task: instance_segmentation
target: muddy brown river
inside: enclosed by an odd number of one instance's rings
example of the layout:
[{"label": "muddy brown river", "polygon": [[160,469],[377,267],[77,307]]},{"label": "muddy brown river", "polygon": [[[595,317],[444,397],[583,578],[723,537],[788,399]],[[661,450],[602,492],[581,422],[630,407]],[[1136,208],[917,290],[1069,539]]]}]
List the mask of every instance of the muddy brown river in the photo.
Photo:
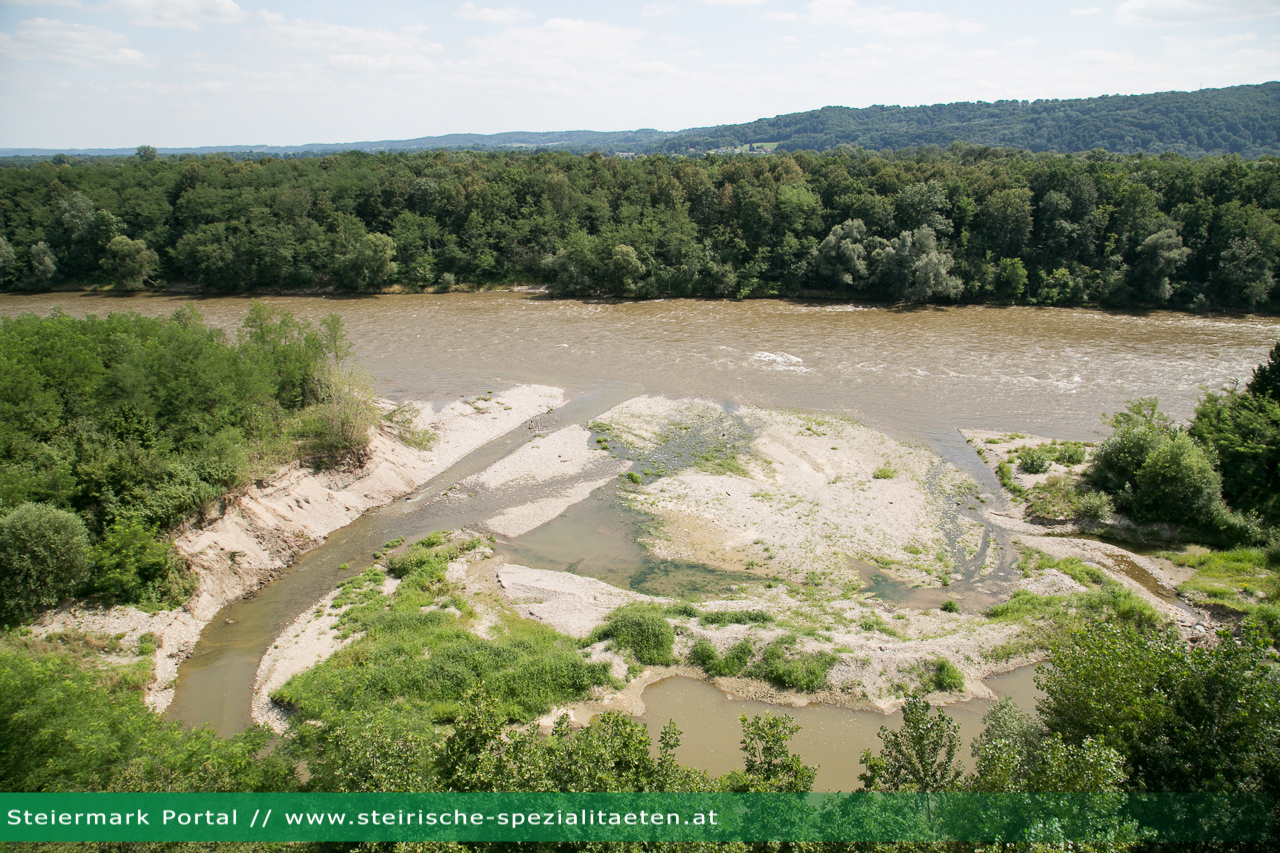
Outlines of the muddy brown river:
[{"label": "muddy brown river", "polygon": [[[339,313],[354,347],[354,359],[372,369],[381,393],[396,400],[478,394],[503,385],[532,382],[565,387],[573,400],[542,427],[582,423],[635,394],[691,395],[740,404],[839,411],[853,415],[894,436],[921,441],[995,491],[993,478],[955,430],[985,428],[1091,441],[1107,434],[1101,417],[1139,396],[1159,396],[1163,408],[1179,419],[1189,418],[1202,389],[1246,378],[1280,337],[1280,318],[1196,316],[1166,312],[1118,313],[1089,310],[979,307],[885,308],[833,303],[676,301],[624,302],[557,300],[525,293],[346,297],[268,297],[261,301],[311,319]],[[255,598],[230,605],[206,628],[194,655],[184,663],[170,715],[229,734],[247,726],[254,671],[264,651],[284,627],[343,577],[337,565],[365,558],[386,540],[464,524],[468,519],[434,516],[429,502],[401,502],[369,514],[335,534]],[[686,762],[720,774],[736,760],[737,714],[760,711],[700,683],[675,678],[647,690],[645,723],[657,728],[672,716],[688,734],[679,756]],[[599,523],[584,507],[552,528],[501,545],[528,563],[566,564],[603,555],[601,574],[625,579],[642,554],[625,541],[625,523]],[[819,787],[846,790],[856,778],[858,753],[880,745],[874,732],[893,718],[815,705],[798,713],[807,730],[795,742],[805,760],[824,765]],[[47,313],[58,306],[74,316],[128,310],[156,316],[192,304],[209,322],[233,330],[249,310],[248,298],[170,295],[0,294],[0,314]],[[499,441],[461,461],[423,489],[432,494],[491,463],[519,444]],[[1029,671],[987,681],[993,689],[1029,707],[1034,700]],[[985,705],[976,701],[952,711],[970,733]]]}]

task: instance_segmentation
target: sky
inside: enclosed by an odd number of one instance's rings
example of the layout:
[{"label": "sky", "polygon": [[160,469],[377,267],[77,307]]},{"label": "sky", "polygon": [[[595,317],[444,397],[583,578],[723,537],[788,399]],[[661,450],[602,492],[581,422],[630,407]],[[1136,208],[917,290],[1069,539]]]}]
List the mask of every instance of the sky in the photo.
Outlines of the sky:
[{"label": "sky", "polygon": [[828,106],[910,105],[1001,99],[1071,98],[1230,86],[1280,80],[1280,0],[1018,0],[1011,2],[708,0],[614,2],[416,3],[375,0],[0,0],[0,148],[178,147],[331,143],[509,131],[678,129],[739,122]]}]

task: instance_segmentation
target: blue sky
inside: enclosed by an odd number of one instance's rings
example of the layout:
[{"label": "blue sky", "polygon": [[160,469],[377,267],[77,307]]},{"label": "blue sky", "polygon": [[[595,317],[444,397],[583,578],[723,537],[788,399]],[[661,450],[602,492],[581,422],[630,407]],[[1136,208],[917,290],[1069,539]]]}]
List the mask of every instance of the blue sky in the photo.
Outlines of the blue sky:
[{"label": "blue sky", "polygon": [[373,0],[290,2],[243,0],[0,0],[0,146],[60,148],[308,143],[410,138],[448,133],[653,127],[666,130],[741,121],[833,105],[922,104],[972,100],[1064,98],[1218,87],[1280,79],[1280,0],[1092,0],[1006,2],[710,0],[635,2],[396,3]]}]

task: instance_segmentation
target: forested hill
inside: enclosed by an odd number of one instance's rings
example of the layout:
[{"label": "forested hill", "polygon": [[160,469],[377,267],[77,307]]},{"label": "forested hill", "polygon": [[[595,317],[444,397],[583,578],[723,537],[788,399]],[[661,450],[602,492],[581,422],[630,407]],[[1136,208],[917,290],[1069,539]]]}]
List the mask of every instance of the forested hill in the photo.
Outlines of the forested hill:
[{"label": "forested hill", "polygon": [[[1280,82],[1217,89],[1066,100],[970,102],[913,107],[875,106],[859,109],[834,106],[745,123],[668,132],[655,130],[462,133],[409,139],[277,146],[238,144],[218,147],[158,149],[161,154],[223,154],[242,159],[270,156],[311,157],[347,151],[506,150],[554,149],[574,153],[632,154],[663,153],[690,155],[741,149],[828,150],[848,144],[875,151],[934,145],[945,147],[954,141],[1035,151],[1081,152],[1102,149],[1118,153],[1180,153],[1189,157],[1236,154],[1248,159],[1280,154]],[[135,149],[70,149],[0,148],[0,156],[48,158],[60,154],[86,157],[131,156]]]},{"label": "forested hill", "polygon": [[953,141],[1037,151],[1081,152],[1099,148],[1118,153],[1159,153],[1169,151],[1192,157],[1235,153],[1246,158],[1280,154],[1280,81],[1263,84],[1195,91],[1065,100],[970,102],[913,107],[877,106],[860,109],[833,106],[741,124],[686,130],[661,140],[655,147],[662,152],[689,154],[775,142],[783,150],[828,150],[844,143],[874,150],[930,145],[948,146]]}]

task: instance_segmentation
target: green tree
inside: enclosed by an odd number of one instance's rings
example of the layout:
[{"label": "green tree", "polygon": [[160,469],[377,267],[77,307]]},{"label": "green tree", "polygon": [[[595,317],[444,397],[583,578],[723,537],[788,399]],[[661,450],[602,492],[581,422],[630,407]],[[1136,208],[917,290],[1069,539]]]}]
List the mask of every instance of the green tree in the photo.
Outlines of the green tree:
[{"label": "green tree", "polygon": [[106,273],[118,281],[125,290],[143,290],[147,278],[154,273],[158,263],[158,255],[141,240],[132,240],[125,236],[121,235],[113,238],[105,247],[105,255],[99,262]]},{"label": "green tree", "polygon": [[45,242],[39,241],[30,248],[29,257],[30,266],[24,279],[24,288],[30,290],[38,290],[46,288],[52,285],[58,275],[58,266],[53,252]]},{"label": "green tree", "polygon": [[1187,259],[1191,251],[1184,246],[1180,235],[1173,228],[1165,228],[1145,238],[1136,250],[1138,260],[1132,271],[1132,277],[1140,300],[1150,303],[1165,303],[1171,294],[1170,278]]},{"label": "green tree", "polygon": [[975,224],[975,237],[979,246],[993,252],[1000,258],[1015,258],[1021,255],[1028,243],[1032,227],[1032,192],[1028,189],[1010,189],[993,193],[982,205],[978,212]]},{"label": "green tree", "polygon": [[46,504],[24,503],[0,519],[0,620],[11,622],[28,616],[41,609],[57,604],[61,599],[74,593],[88,579],[91,566],[88,533],[82,520],[76,515]]},{"label": "green tree", "polygon": [[885,248],[877,252],[878,268],[876,278],[882,290],[889,298],[914,302],[934,297],[954,298],[960,294],[962,287],[960,280],[949,273],[954,262],[952,257],[940,248],[933,230],[925,225],[913,232],[905,230]]},{"label": "green tree", "polygon": [[156,160],[158,155],[155,148],[149,145],[144,144],[137,147],[135,154],[136,158],[142,162],[152,162]]},{"label": "green tree", "polygon": [[896,732],[882,726],[878,732],[883,744],[880,756],[873,756],[869,750],[864,750],[861,762],[869,768],[859,776],[867,790],[876,790],[929,793],[954,790],[964,771],[956,757],[961,744],[958,724],[940,709],[931,718],[927,699],[914,693],[907,698],[903,708],[903,726]]},{"label": "green tree", "polygon": [[851,219],[833,227],[817,248],[813,260],[814,273],[819,286],[836,287],[856,292],[865,288],[869,281],[868,253],[866,244],[867,238],[867,229],[861,220]]},{"label": "green tree", "polygon": [[5,280],[15,267],[15,254],[12,246],[7,239],[0,235],[0,286],[3,286]]},{"label": "green tree", "polygon": [[1272,349],[1267,361],[1261,364],[1254,370],[1251,378],[1246,387],[1246,392],[1252,395],[1269,397],[1275,401],[1280,402],[1280,340]]},{"label": "green tree", "polygon": [[788,715],[775,716],[767,715],[749,718],[745,714],[739,717],[743,732],[741,744],[744,760],[744,771],[729,774],[725,779],[726,789],[736,792],[759,792],[804,793],[811,791],[818,768],[805,765],[798,756],[792,754],[787,744],[800,728]]}]

